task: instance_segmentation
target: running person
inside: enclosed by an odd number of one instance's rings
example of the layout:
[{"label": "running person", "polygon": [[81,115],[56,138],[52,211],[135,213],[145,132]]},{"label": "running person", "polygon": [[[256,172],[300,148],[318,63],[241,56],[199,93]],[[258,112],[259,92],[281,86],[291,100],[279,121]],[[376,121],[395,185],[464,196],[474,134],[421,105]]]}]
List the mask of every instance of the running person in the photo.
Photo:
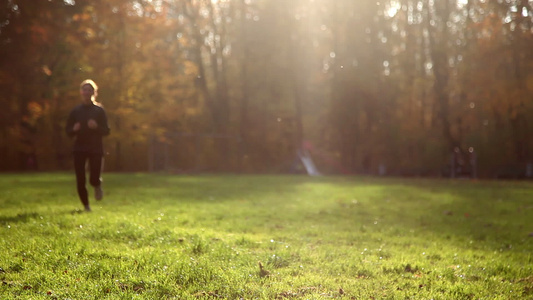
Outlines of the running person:
[{"label": "running person", "polygon": [[78,195],[87,212],[91,212],[86,185],[86,176],[85,165],[88,160],[90,173],[89,182],[94,188],[94,195],[96,200],[101,200],[103,196],[101,173],[104,152],[103,147],[102,137],[108,135],[110,132],[105,111],[101,105],[96,100],[98,88],[94,81],[87,79],[80,84],[80,94],[82,99],[82,103],[78,105],[70,112],[65,129],[68,136],[76,138],[74,143],[73,152]]}]

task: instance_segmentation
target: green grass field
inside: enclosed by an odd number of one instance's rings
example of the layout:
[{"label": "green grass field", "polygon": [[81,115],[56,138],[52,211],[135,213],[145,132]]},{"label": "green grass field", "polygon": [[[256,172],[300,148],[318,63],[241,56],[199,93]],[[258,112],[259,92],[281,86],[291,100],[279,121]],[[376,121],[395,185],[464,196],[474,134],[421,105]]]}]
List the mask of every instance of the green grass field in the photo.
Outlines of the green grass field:
[{"label": "green grass field", "polygon": [[138,174],[104,174],[105,199],[100,202],[91,201],[93,213],[84,213],[76,194],[73,174],[49,173],[45,174],[0,174],[0,299],[533,299],[533,183],[423,179],[389,179],[361,177],[250,176],[185,176]]}]

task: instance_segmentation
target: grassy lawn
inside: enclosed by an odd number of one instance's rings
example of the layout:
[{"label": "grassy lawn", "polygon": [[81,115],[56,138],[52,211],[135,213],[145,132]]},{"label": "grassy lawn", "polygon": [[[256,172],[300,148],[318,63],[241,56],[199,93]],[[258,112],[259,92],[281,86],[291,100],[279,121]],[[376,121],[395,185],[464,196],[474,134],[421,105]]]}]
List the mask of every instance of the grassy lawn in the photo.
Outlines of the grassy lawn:
[{"label": "grassy lawn", "polygon": [[470,181],[437,179],[389,179],[362,177],[247,176],[186,176],[135,174],[104,174],[105,199],[100,202],[91,201],[93,213],[83,213],[75,190],[73,174],[50,173],[46,174],[0,174],[0,299],[533,299],[533,182]]}]

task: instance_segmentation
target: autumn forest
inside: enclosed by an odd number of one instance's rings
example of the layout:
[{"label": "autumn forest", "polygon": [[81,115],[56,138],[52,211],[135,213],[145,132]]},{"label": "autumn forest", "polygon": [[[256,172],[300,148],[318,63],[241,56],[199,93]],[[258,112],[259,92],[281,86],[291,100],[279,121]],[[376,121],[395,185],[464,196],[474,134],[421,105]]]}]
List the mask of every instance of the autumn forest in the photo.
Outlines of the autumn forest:
[{"label": "autumn forest", "polygon": [[111,133],[105,140],[105,170],[121,172],[142,171],[254,173],[280,173],[301,172],[298,155],[312,158],[320,173],[408,176],[449,176],[455,172],[483,178],[533,177],[533,0],[110,0],[2,0],[0,8],[0,171],[38,170],[43,171],[70,170],[72,141],[65,133],[65,124],[69,111],[80,102],[79,85],[85,78],[93,79],[99,86],[98,99],[107,111]]}]

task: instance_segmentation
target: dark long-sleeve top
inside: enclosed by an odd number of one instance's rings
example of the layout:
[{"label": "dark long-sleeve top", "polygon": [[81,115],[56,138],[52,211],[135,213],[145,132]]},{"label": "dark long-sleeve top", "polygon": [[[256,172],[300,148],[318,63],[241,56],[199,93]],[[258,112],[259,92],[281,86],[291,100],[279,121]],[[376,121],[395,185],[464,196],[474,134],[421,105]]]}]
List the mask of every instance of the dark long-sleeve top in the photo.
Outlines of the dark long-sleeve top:
[{"label": "dark long-sleeve top", "polygon": [[[92,154],[103,154],[103,146],[102,137],[108,135],[110,132],[110,128],[108,127],[107,118],[105,111],[102,107],[92,103],[88,105],[82,104],[75,107],[71,112],[67,120],[66,127],[65,129],[68,136],[76,137],[74,145],[73,152],[82,152]],[[91,119],[95,120],[98,126],[94,129],[90,129],[87,122]],[[73,125],[78,122],[80,123],[80,129],[76,132],[73,131]]]}]

